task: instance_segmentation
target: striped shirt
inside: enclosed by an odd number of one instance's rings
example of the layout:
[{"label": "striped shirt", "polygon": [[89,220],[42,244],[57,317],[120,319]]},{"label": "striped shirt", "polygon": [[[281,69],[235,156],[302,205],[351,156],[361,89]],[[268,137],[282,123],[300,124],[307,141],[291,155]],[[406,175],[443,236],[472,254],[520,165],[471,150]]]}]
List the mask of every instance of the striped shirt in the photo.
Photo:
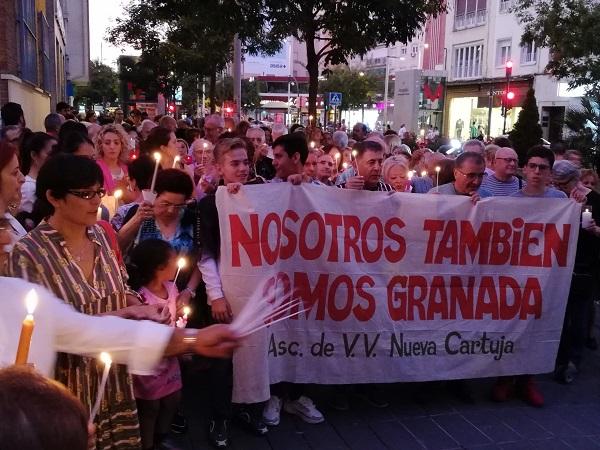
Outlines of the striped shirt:
[{"label": "striped shirt", "polygon": [[[24,279],[45,287],[80,313],[96,315],[127,307],[126,295],[130,293],[137,295],[127,287],[125,269],[120,265],[103,229],[97,225],[88,228],[87,234],[95,249],[95,262],[91,279],[87,280],[70,252],[62,235],[44,220],[38,226],[16,244],[9,258],[7,270],[9,276]],[[114,364],[111,370],[100,410],[95,420],[97,450],[109,450],[139,449],[141,445],[137,412],[131,379],[126,366]],[[84,357],[71,354],[59,353],[56,364],[56,379],[67,387],[89,410],[95,400],[102,372],[95,358]]]},{"label": "striped shirt", "polygon": [[522,187],[522,183],[515,175],[508,181],[502,181],[496,178],[495,175],[489,175],[484,178],[482,182],[481,187],[492,194],[492,196],[509,196],[517,192]]}]

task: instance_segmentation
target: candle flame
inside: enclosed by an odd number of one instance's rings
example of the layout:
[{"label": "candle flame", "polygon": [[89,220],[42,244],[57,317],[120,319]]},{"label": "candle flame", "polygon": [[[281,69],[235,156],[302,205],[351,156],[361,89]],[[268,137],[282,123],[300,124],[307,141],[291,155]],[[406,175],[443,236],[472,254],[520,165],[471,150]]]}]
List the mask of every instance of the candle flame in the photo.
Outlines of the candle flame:
[{"label": "candle flame", "polygon": [[352,156],[356,158],[357,154],[358,154],[357,150],[353,150],[352,152]]},{"label": "candle flame", "polygon": [[345,161],[342,165],[342,166],[345,170],[348,166],[348,165]]},{"label": "candle flame", "polygon": [[29,315],[33,315],[38,303],[38,296],[34,289],[31,289],[26,296],[25,301],[27,311]]},{"label": "candle flame", "polygon": [[313,141],[310,142],[310,147],[313,148],[315,148],[315,142]]},{"label": "candle flame", "polygon": [[153,156],[156,161],[159,162],[161,159],[161,154],[158,152],[154,152]]},{"label": "candle flame", "polygon": [[116,200],[120,199],[123,195],[123,191],[120,189],[118,189],[114,191],[114,196]]},{"label": "candle flame", "polygon": [[186,262],[187,263],[185,258],[182,257],[178,259],[177,263],[177,267],[180,269],[184,268],[186,266]]},{"label": "candle flame", "polygon": [[427,174],[427,173],[425,170],[421,172],[421,177],[425,177]]},{"label": "candle flame", "polygon": [[341,157],[340,153],[336,153],[335,156],[335,158],[336,160],[340,158]]},{"label": "candle flame", "polygon": [[585,212],[587,213],[591,212],[589,210],[589,208],[585,208]]},{"label": "candle flame", "polygon": [[436,166],[435,169],[436,172],[440,172],[441,168],[440,166]]},{"label": "candle flame", "polygon": [[100,355],[100,359],[105,365],[110,366],[112,363],[112,359],[109,353],[105,352],[101,352]]},{"label": "candle flame", "polygon": [[183,308],[183,312],[185,316],[189,316],[191,312],[191,308],[188,306],[184,306]]},{"label": "candle flame", "polygon": [[181,159],[181,157],[179,156],[175,156],[175,159],[174,157],[175,162],[179,162]]},{"label": "candle flame", "polygon": [[412,171],[409,171],[407,175],[408,175],[408,179],[411,180],[414,175],[414,171],[410,170]]}]

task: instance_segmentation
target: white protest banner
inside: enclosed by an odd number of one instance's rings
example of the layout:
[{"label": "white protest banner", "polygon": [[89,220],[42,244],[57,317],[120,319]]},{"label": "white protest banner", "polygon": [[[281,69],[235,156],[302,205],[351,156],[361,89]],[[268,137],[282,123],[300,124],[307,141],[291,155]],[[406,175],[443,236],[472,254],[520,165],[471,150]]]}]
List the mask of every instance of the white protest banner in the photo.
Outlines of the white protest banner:
[{"label": "white protest banner", "polygon": [[282,381],[331,384],[439,380],[541,373],[553,370],[571,278],[579,226],[580,206],[569,200],[552,199],[490,198],[473,205],[467,197],[355,191],[309,185],[295,186],[286,183],[244,187],[235,195],[220,187],[217,196],[221,234],[220,270],[225,294],[236,314],[255,291],[263,290],[266,303],[276,289],[301,298],[307,310],[292,319],[269,326],[247,339],[234,356],[234,402],[257,402],[269,398],[269,384]]}]

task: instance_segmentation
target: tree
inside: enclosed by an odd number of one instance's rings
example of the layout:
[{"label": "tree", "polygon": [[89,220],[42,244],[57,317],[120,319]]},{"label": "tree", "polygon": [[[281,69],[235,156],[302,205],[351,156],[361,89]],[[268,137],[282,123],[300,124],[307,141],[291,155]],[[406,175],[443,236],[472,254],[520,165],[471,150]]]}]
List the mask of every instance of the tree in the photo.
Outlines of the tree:
[{"label": "tree", "polygon": [[527,151],[532,147],[541,143],[542,133],[542,129],[539,123],[539,114],[534,89],[529,89],[526,96],[522,110],[519,113],[518,119],[509,135],[510,140],[511,140],[518,155],[521,164],[525,163]]},{"label": "tree", "polygon": [[355,70],[351,70],[345,66],[339,66],[327,72],[327,79],[319,82],[319,91],[323,96],[330,92],[338,92],[342,93],[342,101],[341,110],[356,109],[360,109],[364,104],[369,96],[374,97],[377,84],[377,80],[372,75]]},{"label": "tree", "polygon": [[76,89],[75,104],[84,103],[87,109],[91,109],[94,104],[104,104],[114,102],[118,96],[118,77],[116,72],[109,66],[103,64],[99,61],[92,61],[89,65],[89,82],[87,86],[78,86]]},{"label": "tree", "polygon": [[[243,79],[241,83],[241,109],[248,111],[249,110],[255,110],[261,107],[261,99],[259,94],[257,82]],[[217,87],[217,94],[216,98],[218,104],[222,104],[226,100],[233,100],[234,95],[233,82],[233,78],[229,76],[223,78]]]},{"label": "tree", "polygon": [[539,46],[548,47],[551,52],[551,58],[546,68],[549,73],[560,79],[566,79],[571,87],[594,85],[600,84],[600,41],[598,37],[600,33],[600,4],[595,0],[521,0],[514,9],[520,22],[524,25],[523,43],[534,43]]},{"label": "tree", "polygon": [[361,55],[380,44],[389,45],[399,42],[408,42],[422,27],[429,16],[434,16],[445,10],[446,0],[372,0],[350,1],[296,0],[238,0],[237,4],[248,5],[261,3],[260,12],[268,23],[268,39],[281,41],[291,35],[305,44],[307,53],[307,69],[310,78],[309,87],[309,114],[316,115],[316,101],[318,90],[319,67],[347,63],[347,59],[357,55]]},{"label": "tree", "polygon": [[569,143],[569,147],[578,149],[582,152],[587,162],[596,165],[597,160],[597,156],[600,152],[600,91],[596,90],[592,90],[581,99],[581,108],[569,109],[565,115],[565,124],[571,132],[571,134],[568,139]]},{"label": "tree", "polygon": [[109,30],[109,40],[115,44],[125,42],[142,51],[142,61],[155,72],[155,78],[173,82],[173,78],[178,81],[190,75],[198,77],[210,76],[209,95],[213,112],[215,107],[216,76],[232,60],[234,35],[238,34],[246,51],[252,53],[261,52],[272,53],[282,46],[280,42],[267,40],[264,30],[264,17],[257,8],[257,3],[249,2],[246,6],[237,0],[134,0],[127,5],[124,18],[117,19],[115,26]]}]

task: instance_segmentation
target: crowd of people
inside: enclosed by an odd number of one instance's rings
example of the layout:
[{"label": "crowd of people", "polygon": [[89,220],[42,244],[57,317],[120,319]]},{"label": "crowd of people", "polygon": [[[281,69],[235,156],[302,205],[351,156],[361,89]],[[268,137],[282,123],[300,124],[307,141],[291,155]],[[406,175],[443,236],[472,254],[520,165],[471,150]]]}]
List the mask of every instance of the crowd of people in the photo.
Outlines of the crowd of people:
[{"label": "crowd of people", "polygon": [[[584,168],[582,154],[560,142],[532,147],[521,159],[505,136],[487,144],[474,138],[465,142],[453,158],[422,145],[410,148],[396,131],[370,132],[364,124],[356,123],[349,134],[344,128],[329,133],[314,125],[267,125],[250,119],[239,121],[213,114],[195,121],[175,119],[169,115],[149,118],[134,108],[126,117],[121,109],[100,118],[92,113],[78,119],[67,104],[60,104],[44,119],[45,130],[28,130],[21,105],[10,103],[3,106],[0,142],[0,274],[40,285],[52,303],[57,298],[85,316],[96,316],[102,322],[84,321],[60,320],[47,330],[58,354],[53,372],[49,356],[44,362],[45,372],[67,387],[68,392],[21,368],[0,370],[0,423],[12,413],[15,401],[5,388],[26,389],[18,380],[29,377],[38,390],[23,395],[40,396],[34,404],[72,404],[70,428],[77,431],[63,448],[82,449],[92,441],[97,448],[160,448],[170,430],[182,432],[187,426],[180,404],[182,379],[178,354],[194,352],[211,358],[209,370],[210,416],[207,439],[218,448],[228,447],[230,423],[234,418],[251,432],[262,436],[279,423],[282,410],[311,424],[325,419],[302,385],[283,383],[271,386],[271,397],[266,404],[231,404],[232,362],[228,357],[237,339],[225,325],[233,320],[232,308],[223,292],[219,270],[220,234],[215,192],[220,185],[235,193],[242,185],[287,182],[295,184],[312,183],[327,188],[429,195],[463,195],[476,204],[481,198],[498,196],[556,198],[587,205],[595,218],[581,229],[554,377],[561,383],[572,383],[581,367],[584,347],[598,347],[592,332],[600,251],[600,195],[596,190],[599,176],[592,169]],[[132,353],[148,352],[149,343],[134,337],[113,347],[131,349],[111,372],[100,411],[88,431],[87,416],[96,394],[102,371],[90,355],[100,344],[91,345],[86,333],[125,326],[122,321],[149,319],[174,328],[185,307],[191,307],[186,330],[173,329],[165,335],[165,326],[139,334],[156,343],[156,351],[136,358]],[[497,379],[492,388],[492,398],[501,402],[516,394],[533,406],[543,406],[544,398],[531,375]],[[357,390],[375,407],[388,406],[384,387],[372,385]],[[331,407],[348,409],[348,389],[331,387]],[[452,383],[461,399],[472,402],[467,379]],[[111,333],[97,333],[94,338],[111,343]],[[56,309],[58,318],[76,312]],[[0,289],[8,289],[9,278],[2,278]],[[185,256],[185,268],[177,262]],[[156,366],[150,375],[146,365]]]}]

